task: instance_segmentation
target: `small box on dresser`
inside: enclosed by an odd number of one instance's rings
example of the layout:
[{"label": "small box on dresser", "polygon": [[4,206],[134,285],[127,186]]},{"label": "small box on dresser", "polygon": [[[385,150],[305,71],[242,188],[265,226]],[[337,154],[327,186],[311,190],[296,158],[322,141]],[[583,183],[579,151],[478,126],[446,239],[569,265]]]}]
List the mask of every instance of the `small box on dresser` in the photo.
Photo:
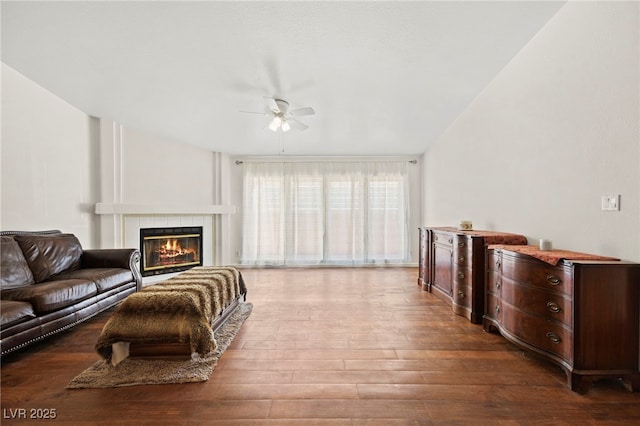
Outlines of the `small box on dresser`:
[{"label": "small box on dresser", "polygon": [[485,307],[483,326],[486,331],[497,330],[508,340],[557,364],[566,372],[568,388],[581,393],[586,392],[592,380],[603,377],[628,380],[633,391],[640,391],[640,264],[613,260],[597,260],[597,256],[585,255],[585,259],[561,260],[555,265],[532,256],[536,249],[530,246],[519,250],[518,246],[489,247],[486,254]]}]

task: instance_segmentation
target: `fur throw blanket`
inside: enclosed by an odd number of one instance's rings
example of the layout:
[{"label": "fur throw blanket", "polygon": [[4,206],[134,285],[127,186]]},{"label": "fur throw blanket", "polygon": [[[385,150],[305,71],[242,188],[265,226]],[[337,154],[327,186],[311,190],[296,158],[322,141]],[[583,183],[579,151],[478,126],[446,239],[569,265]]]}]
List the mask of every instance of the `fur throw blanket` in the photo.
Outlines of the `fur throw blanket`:
[{"label": "fur throw blanket", "polygon": [[113,344],[121,342],[152,343],[190,343],[191,352],[204,356],[217,348],[211,324],[237,297],[247,292],[241,275],[237,269],[232,267],[196,267],[160,283],[146,287],[142,290],[127,297],[117,308],[105,325],[95,347],[99,355],[107,361],[111,360]]}]

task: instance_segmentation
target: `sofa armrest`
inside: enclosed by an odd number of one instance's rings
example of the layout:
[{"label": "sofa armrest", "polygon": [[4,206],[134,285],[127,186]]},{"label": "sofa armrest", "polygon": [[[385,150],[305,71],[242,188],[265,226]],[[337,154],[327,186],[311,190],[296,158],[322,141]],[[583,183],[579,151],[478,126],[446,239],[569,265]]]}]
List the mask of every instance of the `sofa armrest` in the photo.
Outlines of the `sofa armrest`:
[{"label": "sofa armrest", "polygon": [[139,270],[138,263],[140,260],[141,254],[138,249],[128,248],[122,249],[88,249],[83,251],[80,261],[81,268],[119,268],[131,270],[136,281],[138,292],[142,287],[142,278]]}]

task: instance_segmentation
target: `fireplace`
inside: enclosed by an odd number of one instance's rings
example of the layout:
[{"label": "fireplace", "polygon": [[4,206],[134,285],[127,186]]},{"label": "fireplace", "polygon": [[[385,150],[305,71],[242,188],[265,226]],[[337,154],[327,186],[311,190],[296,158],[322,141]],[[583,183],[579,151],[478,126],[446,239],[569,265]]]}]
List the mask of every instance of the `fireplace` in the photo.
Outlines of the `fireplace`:
[{"label": "fireplace", "polygon": [[142,276],[150,276],[178,272],[202,265],[203,238],[202,227],[178,227],[156,228],[140,228],[141,271]]}]

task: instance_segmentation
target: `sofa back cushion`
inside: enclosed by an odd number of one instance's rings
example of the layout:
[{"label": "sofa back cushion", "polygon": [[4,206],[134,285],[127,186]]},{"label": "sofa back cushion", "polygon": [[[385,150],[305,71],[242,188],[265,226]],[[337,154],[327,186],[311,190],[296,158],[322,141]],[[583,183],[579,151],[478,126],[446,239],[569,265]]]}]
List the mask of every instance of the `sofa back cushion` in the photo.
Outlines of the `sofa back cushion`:
[{"label": "sofa back cushion", "polygon": [[34,277],[20,247],[13,236],[0,236],[0,289],[16,288],[29,285],[35,282]]},{"label": "sofa back cushion", "polygon": [[79,269],[82,252],[82,248],[78,239],[72,234],[54,234],[52,235],[16,235],[14,238],[18,243],[28,263],[36,282],[42,282],[60,273]]}]

